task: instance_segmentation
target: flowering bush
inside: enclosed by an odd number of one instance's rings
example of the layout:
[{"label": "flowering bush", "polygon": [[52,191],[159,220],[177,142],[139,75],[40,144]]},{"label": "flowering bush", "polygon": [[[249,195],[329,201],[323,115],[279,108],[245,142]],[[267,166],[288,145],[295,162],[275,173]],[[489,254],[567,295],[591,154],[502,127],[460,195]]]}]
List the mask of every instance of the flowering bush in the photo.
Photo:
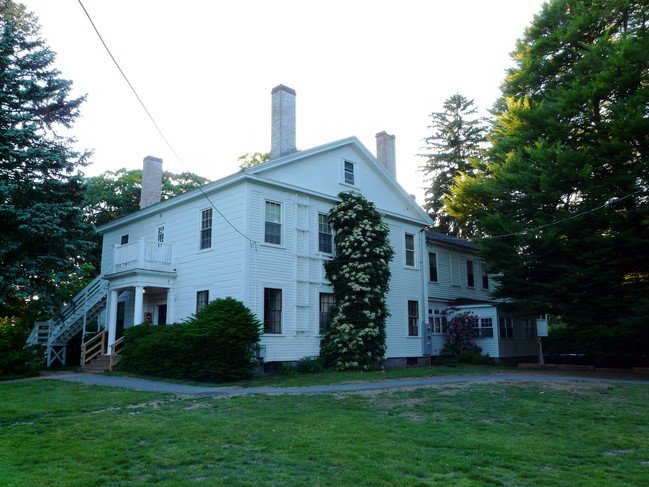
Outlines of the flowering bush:
[{"label": "flowering bush", "polygon": [[334,365],[340,370],[367,370],[378,367],[385,355],[386,347],[385,321],[389,314],[386,304],[385,296],[389,288],[390,273],[389,262],[395,253],[388,241],[389,228],[373,203],[367,201],[361,194],[354,192],[344,192],[337,195],[343,200],[328,213],[328,220],[336,233],[335,237],[336,257],[325,264],[326,276],[333,285],[336,304],[329,329],[321,341],[321,353],[328,364]]},{"label": "flowering bush", "polygon": [[478,324],[478,317],[470,311],[460,312],[457,307],[452,306],[442,311],[442,315],[447,321],[447,331],[448,335],[444,347],[442,351],[442,355],[448,357],[456,357],[464,352],[475,352],[480,353],[482,349],[472,341],[479,337]]}]

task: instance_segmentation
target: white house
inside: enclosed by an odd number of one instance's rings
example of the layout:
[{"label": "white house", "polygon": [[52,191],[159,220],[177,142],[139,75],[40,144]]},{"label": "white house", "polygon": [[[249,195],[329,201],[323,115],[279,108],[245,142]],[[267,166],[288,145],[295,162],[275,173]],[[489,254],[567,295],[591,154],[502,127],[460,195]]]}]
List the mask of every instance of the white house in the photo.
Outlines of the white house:
[{"label": "white house", "polygon": [[[333,234],[327,222],[327,213],[339,200],[340,191],[357,191],[376,204],[390,228],[389,238],[395,252],[387,304],[391,314],[387,321],[387,365],[426,363],[441,350],[444,334],[437,322],[437,311],[460,298],[482,300],[469,306],[485,319],[481,346],[495,358],[517,352],[529,353],[516,339],[514,348],[505,346],[509,338],[498,339],[496,324],[502,315],[506,331],[509,322],[488,299],[480,264],[474,257],[475,248],[464,241],[424,231],[433,221],[396,181],[395,138],[383,132],[377,134],[377,158],[354,136],[303,151],[296,151],[295,122],[295,91],[282,85],[272,89],[272,125],[271,160],[172,198],[160,202],[162,160],[150,156],[144,159],[141,210],[98,228],[103,235],[101,275],[63,310],[63,318],[48,328],[48,363],[63,356],[68,339],[96,317],[107,331],[107,352],[119,340],[124,329],[147,321],[156,324],[183,321],[213,298],[231,296],[245,303],[264,324],[262,341],[265,362],[294,361],[319,354],[320,331],[326,326],[333,300],[332,287],[324,276],[323,262],[333,257]],[[106,343],[100,342],[84,360],[103,353]],[[33,340],[46,329],[45,325],[34,327]],[[488,337],[486,319],[491,319],[493,338]]]},{"label": "white house", "polygon": [[495,284],[487,273],[486,263],[477,257],[477,246],[467,240],[431,231],[426,231],[428,273],[427,278],[428,313],[430,334],[424,351],[432,356],[439,355],[445,343],[445,321],[441,312],[450,306],[456,306],[460,312],[469,311],[477,315],[480,338],[475,341],[482,351],[504,363],[510,363],[522,358],[536,358],[539,350],[537,326],[544,327],[545,318],[521,317],[505,310],[504,303],[491,300],[490,294]]}]

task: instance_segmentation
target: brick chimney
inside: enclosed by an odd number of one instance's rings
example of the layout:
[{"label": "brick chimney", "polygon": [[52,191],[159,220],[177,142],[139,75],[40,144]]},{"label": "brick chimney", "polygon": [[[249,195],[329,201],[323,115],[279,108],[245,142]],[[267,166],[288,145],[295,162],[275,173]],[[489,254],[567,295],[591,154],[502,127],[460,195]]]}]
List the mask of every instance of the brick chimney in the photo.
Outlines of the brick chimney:
[{"label": "brick chimney", "polygon": [[385,167],[395,180],[396,178],[396,161],[395,140],[395,136],[387,134],[384,130],[376,134],[377,148],[377,158]]},{"label": "brick chimney", "polygon": [[161,201],[162,177],[162,159],[151,156],[146,156],[143,161],[141,198],[140,207],[141,209],[152,205]]},{"label": "brick chimney", "polygon": [[281,84],[272,89],[271,93],[272,97],[272,116],[271,139],[271,160],[280,157],[296,152],[296,91]]}]

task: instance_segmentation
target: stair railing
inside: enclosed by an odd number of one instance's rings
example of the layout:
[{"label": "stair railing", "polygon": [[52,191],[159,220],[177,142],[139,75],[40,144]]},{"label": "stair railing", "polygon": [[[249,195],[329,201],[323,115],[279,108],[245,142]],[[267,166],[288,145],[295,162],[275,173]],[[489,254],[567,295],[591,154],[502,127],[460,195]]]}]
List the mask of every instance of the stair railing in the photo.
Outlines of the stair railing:
[{"label": "stair railing", "polygon": [[101,354],[105,353],[106,349],[106,344],[108,332],[104,331],[94,337],[84,343],[83,347],[82,356],[82,366],[86,365],[92,360]]},{"label": "stair railing", "polygon": [[121,359],[121,353],[124,348],[124,337],[122,337],[117,340],[110,346],[111,350],[110,358],[109,363],[109,371],[113,371]]},{"label": "stair railing", "polygon": [[78,294],[62,309],[59,315],[55,317],[56,325],[53,327],[52,334],[57,336],[68,326],[80,319],[90,308],[96,302],[104,295],[108,285],[107,281],[103,280],[101,275],[96,278]]}]

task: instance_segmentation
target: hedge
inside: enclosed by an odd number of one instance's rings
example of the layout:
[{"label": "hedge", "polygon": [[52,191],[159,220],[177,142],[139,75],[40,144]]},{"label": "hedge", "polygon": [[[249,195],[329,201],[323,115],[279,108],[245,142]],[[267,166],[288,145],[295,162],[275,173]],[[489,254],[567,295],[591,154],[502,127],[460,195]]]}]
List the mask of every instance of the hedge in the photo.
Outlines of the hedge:
[{"label": "hedge", "polygon": [[254,353],[255,345],[259,342],[261,325],[252,312],[241,302],[233,298],[215,299],[185,322],[167,325],[156,325],[144,324],[129,328],[124,333],[125,344],[120,365],[121,370],[147,375],[170,378],[217,381],[241,379],[250,377],[257,364]]}]

